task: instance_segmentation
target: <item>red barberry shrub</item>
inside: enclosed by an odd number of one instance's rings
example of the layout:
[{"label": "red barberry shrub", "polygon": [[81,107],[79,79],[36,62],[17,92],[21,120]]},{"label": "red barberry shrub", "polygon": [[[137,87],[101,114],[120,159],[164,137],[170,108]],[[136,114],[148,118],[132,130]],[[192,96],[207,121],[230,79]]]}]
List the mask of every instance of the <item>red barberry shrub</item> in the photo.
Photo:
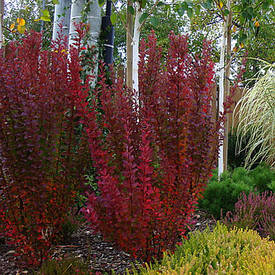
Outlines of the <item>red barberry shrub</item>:
[{"label": "red barberry shrub", "polygon": [[93,164],[97,170],[99,195],[90,194],[85,214],[94,229],[100,231],[106,239],[113,241],[121,248],[135,256],[147,259],[160,256],[165,249],[174,249],[180,234],[184,235],[199,195],[216,163],[218,147],[221,137],[221,119],[217,122],[211,117],[211,108],[212,100],[211,91],[213,72],[213,64],[210,59],[210,48],[206,42],[201,55],[192,56],[188,51],[187,37],[170,34],[170,46],[167,57],[163,60],[161,50],[156,44],[156,38],[154,34],[148,37],[148,42],[142,42],[140,47],[139,82],[140,89],[138,95],[123,85],[123,81],[112,76],[107,80],[105,74],[101,71],[98,87],[88,105],[83,94],[78,96],[82,112],[83,122],[86,126]]},{"label": "red barberry shrub", "polygon": [[75,105],[76,100],[72,91],[83,89],[80,77],[80,70],[79,49],[75,48],[70,51],[70,60],[62,41],[53,44],[51,50],[41,50],[41,35],[33,32],[19,42],[10,44],[4,57],[0,51],[0,187],[1,191],[0,206],[0,226],[8,241],[15,246],[17,251],[28,264],[39,265],[47,256],[48,250],[56,238],[64,218],[73,202],[77,187],[82,182],[83,171],[87,157],[87,148],[85,138],[77,134],[77,127],[79,119]]}]

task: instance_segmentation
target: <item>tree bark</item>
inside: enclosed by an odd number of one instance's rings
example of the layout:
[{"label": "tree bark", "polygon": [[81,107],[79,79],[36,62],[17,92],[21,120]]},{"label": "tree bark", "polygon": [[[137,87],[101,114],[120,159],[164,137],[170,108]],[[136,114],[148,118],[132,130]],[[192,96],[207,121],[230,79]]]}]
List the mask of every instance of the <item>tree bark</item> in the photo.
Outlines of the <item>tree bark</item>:
[{"label": "tree bark", "polygon": [[127,59],[126,76],[126,84],[129,88],[133,88],[133,81],[132,77],[133,73],[132,74],[133,58],[133,40],[132,42],[133,36],[133,16],[130,12],[128,7],[133,6],[133,1],[131,0],[127,0],[127,17],[126,28],[127,26],[126,33],[126,55]]},{"label": "tree bark", "polygon": [[[220,66],[221,72],[220,70],[219,89],[219,112],[224,112],[224,108],[223,106],[224,102],[224,98],[229,95],[230,85],[229,77],[230,77],[231,50],[231,35],[232,17],[231,4],[231,0],[227,0],[227,8],[229,12],[224,23],[223,35],[222,42],[220,60]],[[223,172],[223,171],[227,170],[228,148],[228,118],[227,114],[225,118],[224,131],[224,139],[223,144],[220,148],[219,152],[218,167],[218,178]],[[225,62],[226,59],[226,64]]]},{"label": "tree bark", "polygon": [[[86,15],[87,21],[90,27],[89,31],[88,46],[95,46],[97,49],[97,45],[101,29],[101,9],[99,6],[98,1],[93,1],[89,3],[90,7],[88,14]],[[86,4],[86,0],[76,0],[72,2],[71,11],[70,25],[69,40],[69,46],[73,45],[74,40],[77,35],[76,29],[74,24],[82,21],[84,17],[82,15],[82,11],[87,3]],[[98,54],[94,55],[95,64],[95,68],[83,68],[88,71],[93,77],[90,82],[91,87],[94,88],[96,83],[96,77],[98,73]]]},{"label": "tree bark", "polygon": [[[229,11],[229,13],[226,19],[226,54],[225,61],[226,59],[225,74],[224,89],[225,97],[229,96],[230,92],[230,78],[231,58],[231,35],[232,19],[231,0],[227,0],[227,7]],[[228,164],[228,144],[229,124],[229,118],[226,114],[225,130],[224,147],[223,145],[224,153],[224,161],[223,166],[224,164],[224,170],[227,170]]]},{"label": "tree bark", "polygon": [[[101,9],[98,4],[98,1],[92,1],[90,4],[90,10],[88,14],[87,15],[87,23],[90,25],[89,38],[88,44],[91,46],[91,45],[95,45],[97,44],[100,33],[101,27]],[[73,44],[73,40],[76,36],[77,35],[75,26],[74,24],[80,22],[82,18],[82,14],[81,13],[86,3],[86,0],[76,0],[72,2],[71,11],[70,25],[69,40],[69,45]]]},{"label": "tree bark", "polygon": [[[223,22],[224,26],[223,27],[223,32],[221,49],[220,56],[220,65],[219,84],[219,113],[223,113],[224,111],[224,70],[225,72],[224,65],[225,52],[226,44],[226,22]],[[220,179],[220,175],[223,173],[224,169],[224,152],[223,147],[224,149],[224,143],[219,149],[218,168],[218,176]]]},{"label": "tree bark", "polygon": [[138,72],[139,52],[139,42],[141,29],[141,25],[139,21],[141,17],[142,13],[140,4],[138,3],[140,2],[136,2],[135,5],[136,5],[136,9],[134,25],[133,47],[133,53],[132,68],[132,72],[133,88],[135,91],[136,99],[138,103],[139,93]]},{"label": "tree bark", "polygon": [[0,49],[2,48],[4,40],[3,35],[3,24],[4,8],[4,0],[0,0]]},{"label": "tree bark", "polygon": [[52,39],[55,40],[57,39],[58,35],[69,37],[70,19],[71,9],[72,1],[70,0],[59,0],[59,3],[55,5],[54,21],[53,30],[53,34]]}]

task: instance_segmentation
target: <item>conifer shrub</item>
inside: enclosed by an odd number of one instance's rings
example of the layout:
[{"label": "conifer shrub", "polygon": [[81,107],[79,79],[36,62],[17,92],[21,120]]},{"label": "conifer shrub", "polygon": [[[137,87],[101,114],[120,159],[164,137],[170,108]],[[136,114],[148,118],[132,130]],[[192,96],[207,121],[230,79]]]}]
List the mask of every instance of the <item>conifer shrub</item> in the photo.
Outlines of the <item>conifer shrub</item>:
[{"label": "conifer shrub", "polygon": [[202,232],[195,232],[190,234],[188,240],[183,240],[181,244],[176,247],[174,253],[168,252],[164,253],[162,261],[147,264],[138,271],[134,270],[131,274],[148,274],[152,275],[157,274],[196,274],[200,275],[219,274],[238,274],[242,275],[253,274],[260,274],[271,275],[275,273],[275,242],[265,238],[261,238],[256,231],[239,229],[237,228],[229,229],[224,225],[218,223],[212,232],[208,229]]},{"label": "conifer shrub", "polygon": [[239,200],[235,205],[234,211],[228,212],[222,221],[229,227],[247,228],[252,229],[258,231],[260,235],[265,237],[269,236],[273,240],[275,240],[275,194],[272,192],[267,192],[267,191],[260,194],[256,194],[251,192],[249,195],[243,194]]},{"label": "conifer shrub", "polygon": [[41,34],[31,32],[19,42],[9,44],[4,57],[0,51],[0,186],[1,190],[0,207],[0,230],[5,236],[7,243],[14,245],[23,262],[33,266],[40,265],[47,257],[48,251],[52,243],[56,241],[64,220],[72,204],[79,185],[83,180],[83,171],[89,158],[87,153],[87,145],[85,137],[77,135],[75,130],[79,123],[79,118],[75,104],[76,100],[72,91],[79,91],[83,90],[79,73],[80,69],[79,48],[70,49],[70,60],[65,45],[61,40],[53,44],[51,50],[41,50]]},{"label": "conifer shrub", "polygon": [[252,170],[248,170],[242,167],[238,167],[231,172],[226,170],[221,176],[220,182],[218,179],[217,171],[214,171],[213,175],[209,181],[202,195],[204,197],[199,200],[199,207],[205,210],[211,214],[216,218],[220,218],[221,212],[225,214],[229,211],[233,212],[236,202],[238,201],[241,194],[244,193],[247,195],[251,192],[259,193],[266,191],[274,191],[275,181],[275,172],[266,165],[262,164]]},{"label": "conifer shrub", "polygon": [[188,51],[187,37],[170,34],[170,47],[166,58],[162,60],[162,53],[156,42],[156,38],[153,34],[148,37],[148,42],[142,41],[140,48],[139,79],[139,92],[128,89],[121,79],[115,79],[114,74],[107,80],[102,65],[97,89],[87,103],[86,96],[80,93],[76,96],[79,100],[79,104],[89,140],[92,160],[95,167],[98,190],[89,195],[85,214],[93,229],[102,233],[105,239],[109,240],[135,257],[140,257],[147,260],[153,257],[161,257],[163,250],[175,248],[179,235],[184,235],[197,202],[198,197],[216,163],[217,149],[222,137],[221,128],[222,117],[217,121],[213,121],[211,113],[213,64],[210,58],[209,44],[205,43],[201,54],[193,56]]}]

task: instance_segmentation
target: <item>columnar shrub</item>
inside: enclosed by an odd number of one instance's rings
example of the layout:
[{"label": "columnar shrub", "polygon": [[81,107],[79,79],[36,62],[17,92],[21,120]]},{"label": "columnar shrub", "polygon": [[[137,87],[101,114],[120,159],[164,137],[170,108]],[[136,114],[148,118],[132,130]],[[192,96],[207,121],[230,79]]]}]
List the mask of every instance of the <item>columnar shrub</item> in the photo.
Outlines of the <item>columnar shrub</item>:
[{"label": "columnar shrub", "polygon": [[188,51],[187,37],[170,34],[170,46],[167,58],[162,58],[162,51],[156,44],[156,38],[153,34],[148,37],[148,42],[142,42],[140,48],[139,79],[140,89],[138,94],[124,86],[123,81],[112,76],[107,80],[105,74],[101,73],[98,88],[88,104],[84,95],[78,94],[79,102],[86,127],[94,166],[97,170],[98,191],[100,195],[90,194],[86,211],[86,216],[94,229],[100,231],[105,237],[133,255],[147,259],[160,256],[165,249],[173,249],[177,241],[179,234],[184,235],[192,212],[194,211],[198,196],[215,165],[218,145],[221,138],[220,125],[221,119],[217,122],[212,120],[211,111],[211,89],[213,73],[213,64],[210,59],[209,45],[205,43],[201,56],[193,56]]},{"label": "columnar shrub", "polygon": [[51,51],[42,51],[41,46],[41,34],[31,33],[20,42],[10,44],[4,57],[0,52],[0,187],[1,191],[0,206],[0,225],[8,241],[16,246],[17,252],[22,255],[29,264],[38,265],[47,256],[47,252],[62,224],[64,218],[73,201],[76,188],[82,180],[82,173],[87,155],[83,153],[86,148],[84,139],[76,134],[76,127],[79,123],[73,90],[81,90],[80,69],[78,51],[75,47],[70,53],[70,62],[61,40],[53,45]]}]

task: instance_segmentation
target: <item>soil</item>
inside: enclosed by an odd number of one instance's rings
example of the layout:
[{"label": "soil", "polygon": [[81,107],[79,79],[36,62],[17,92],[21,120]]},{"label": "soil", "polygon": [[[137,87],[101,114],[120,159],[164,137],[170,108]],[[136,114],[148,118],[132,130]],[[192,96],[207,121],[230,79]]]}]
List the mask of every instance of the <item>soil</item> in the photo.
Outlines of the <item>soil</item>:
[{"label": "soil", "polygon": [[[123,274],[127,268],[131,270],[133,262],[137,268],[138,267],[138,263],[126,253],[115,248],[115,246],[110,243],[104,241],[100,235],[94,233],[87,225],[83,225],[72,237],[69,243],[65,245],[58,245],[52,248],[52,253],[51,251],[52,258],[75,257],[82,258],[89,266],[93,271],[107,274],[111,274],[111,269],[117,274]],[[17,265],[18,259],[13,255],[15,251],[13,247],[6,245],[3,239],[0,239],[0,275],[10,275],[33,274],[30,270],[19,269]],[[208,225],[211,230],[215,226],[216,220],[203,211],[196,211],[193,218],[193,223],[190,230],[191,232],[199,230],[200,231],[204,230]]]}]

